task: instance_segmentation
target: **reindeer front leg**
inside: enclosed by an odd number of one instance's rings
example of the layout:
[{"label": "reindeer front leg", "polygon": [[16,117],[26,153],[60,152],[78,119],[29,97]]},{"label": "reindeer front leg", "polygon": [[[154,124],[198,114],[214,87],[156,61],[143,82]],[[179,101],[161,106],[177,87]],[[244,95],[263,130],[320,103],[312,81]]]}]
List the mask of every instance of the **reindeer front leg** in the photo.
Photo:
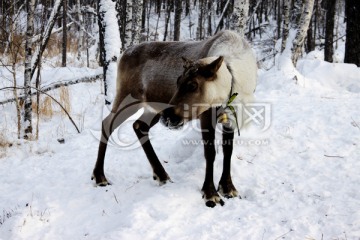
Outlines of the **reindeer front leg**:
[{"label": "reindeer front leg", "polygon": [[200,117],[202,133],[203,142],[204,146],[204,153],[206,161],[206,171],[204,183],[202,189],[204,199],[207,207],[215,207],[217,203],[224,206],[224,202],[220,197],[215,188],[213,177],[214,162],[216,154],[214,142],[215,138],[215,129],[213,125],[212,117],[212,108],[203,113]]},{"label": "reindeer front leg", "polygon": [[231,175],[231,159],[233,148],[234,131],[231,127],[224,123],[223,128],[223,152],[224,156],[223,165],[223,170],[221,178],[219,184],[218,190],[223,197],[230,198],[235,197],[239,194],[238,193],[232,182]]},{"label": "reindeer front leg", "polygon": [[167,181],[171,181],[170,178],[163,167],[156,154],[153,148],[149,138],[149,132],[150,128],[156,124],[159,120],[159,115],[154,114],[149,112],[145,112],[139,119],[134,122],[133,127],[136,134],[148,159],[153,169],[153,174],[154,180],[157,180],[161,185],[166,183]]}]

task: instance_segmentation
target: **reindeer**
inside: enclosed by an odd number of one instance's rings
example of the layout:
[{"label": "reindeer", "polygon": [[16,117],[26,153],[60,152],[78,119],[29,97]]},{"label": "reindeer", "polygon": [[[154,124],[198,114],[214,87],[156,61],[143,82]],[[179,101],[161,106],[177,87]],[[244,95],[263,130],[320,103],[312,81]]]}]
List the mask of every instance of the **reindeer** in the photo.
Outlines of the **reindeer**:
[{"label": "reindeer", "polygon": [[[216,119],[226,113],[223,103],[228,101],[233,93],[237,93],[236,102],[251,102],[256,84],[257,67],[255,57],[248,43],[236,33],[229,31],[223,31],[205,40],[189,42],[146,42],[130,48],[123,53],[118,66],[117,91],[111,112],[102,122],[102,134],[99,146],[98,155],[92,177],[98,186],[105,186],[109,184],[104,173],[104,160],[108,141],[111,133],[127,119],[141,108],[144,108],[144,113],[134,122],[133,127],[153,170],[153,178],[163,185],[171,180],[158,158],[153,148],[148,135],[150,129],[159,121],[169,128],[178,128],[188,121],[200,118],[206,163],[206,171],[202,191],[206,206],[213,207],[217,204],[223,205],[224,203],[219,194],[227,198],[237,197],[238,193],[232,182],[230,170],[234,133],[236,126],[229,121],[222,121],[224,162],[222,175],[220,179],[217,192],[214,184],[213,175],[213,165],[216,155],[214,142],[215,136]],[[183,62],[179,57],[183,56]]]}]

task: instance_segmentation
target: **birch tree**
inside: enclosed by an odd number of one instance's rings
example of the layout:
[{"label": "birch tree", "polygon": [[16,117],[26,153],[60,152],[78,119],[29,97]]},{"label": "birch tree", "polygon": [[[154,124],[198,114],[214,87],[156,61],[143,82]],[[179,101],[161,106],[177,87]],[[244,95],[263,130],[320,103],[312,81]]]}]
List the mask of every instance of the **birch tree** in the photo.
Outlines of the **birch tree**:
[{"label": "birch tree", "polygon": [[288,1],[284,1],[283,6],[283,24],[282,39],[281,52],[283,52],[285,50],[288,37],[289,33],[290,25],[290,2]]},{"label": "birch tree", "polygon": [[125,43],[123,47],[124,50],[131,46],[139,43],[140,41],[141,29],[141,22],[142,12],[143,0],[126,0],[126,25],[125,30],[124,43]]},{"label": "birch tree", "polygon": [[51,13],[43,35],[41,38],[42,40],[40,44],[36,49],[31,61],[32,62],[31,71],[31,78],[32,78],[37,67],[40,61],[42,53],[43,53],[46,47],[52,32],[53,27],[59,14],[61,6],[62,6],[62,0],[56,0],[54,3],[53,8]]},{"label": "birch tree", "polygon": [[126,10],[127,2],[124,0],[118,1],[120,0],[116,1],[116,15],[118,23],[120,36],[122,48],[121,49],[121,53],[125,50],[124,47],[125,49],[127,39],[126,38],[126,19],[127,21],[126,14],[127,16]]},{"label": "birch tree", "polygon": [[235,0],[234,3],[234,7],[231,22],[232,22],[231,29],[237,32],[239,35],[244,36],[245,34],[246,25],[248,18],[249,4],[249,0]]},{"label": "birch tree", "polygon": [[110,104],[114,98],[116,89],[117,63],[120,53],[121,45],[119,29],[116,13],[115,3],[111,0],[98,0],[98,21],[99,27],[100,49],[100,56],[103,69],[105,98],[105,103]]},{"label": "birch tree", "polygon": [[32,43],[31,39],[34,34],[34,18],[35,0],[26,0],[27,23],[26,26],[25,49],[25,55],[24,86],[24,97],[25,95],[24,104],[24,139],[30,139],[32,134],[32,110],[31,87],[31,70],[32,48]]},{"label": "birch tree", "polygon": [[302,53],[302,50],[307,33],[308,28],[311,20],[314,4],[314,0],[303,0],[303,7],[301,16],[299,21],[298,28],[293,44],[292,49],[292,61],[295,66],[298,60]]},{"label": "birch tree", "polygon": [[131,45],[134,45],[140,43],[141,29],[142,12],[143,4],[143,0],[133,0],[132,9],[132,20],[131,33],[132,31],[131,37],[132,37],[131,41]]}]

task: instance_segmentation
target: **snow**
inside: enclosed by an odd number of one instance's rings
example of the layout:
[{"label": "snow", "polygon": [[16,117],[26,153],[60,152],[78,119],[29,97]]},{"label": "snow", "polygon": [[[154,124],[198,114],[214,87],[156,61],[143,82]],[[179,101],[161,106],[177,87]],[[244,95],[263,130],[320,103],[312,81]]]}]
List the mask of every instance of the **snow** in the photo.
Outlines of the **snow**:
[{"label": "snow", "polygon": [[[323,52],[319,50],[311,52],[299,60],[296,68],[292,65],[290,49],[297,31],[290,30],[286,52],[262,63],[255,95],[258,103],[271,111],[266,117],[270,127],[262,128],[255,125],[235,136],[235,144],[232,160],[232,175],[234,184],[242,198],[226,199],[223,207],[207,208],[200,195],[205,173],[205,163],[198,121],[177,131],[171,131],[159,124],[152,128],[150,135],[155,150],[173,182],[160,186],[152,178],[152,170],[132,128],[132,124],[140,112],[124,123],[112,136],[105,159],[105,174],[112,185],[105,187],[96,187],[90,178],[96,160],[101,121],[109,111],[109,106],[104,106],[103,84],[99,81],[69,86],[70,114],[82,132],[78,135],[73,125],[56,104],[52,104],[53,116],[40,118],[39,141],[17,140],[15,104],[11,103],[0,106],[0,239],[181,239],[360,239],[360,161],[360,69],[353,65],[342,63],[344,52],[344,43],[340,43],[334,55],[336,63],[323,62]],[[42,72],[42,87],[87,76],[93,76],[102,72],[101,68],[96,69],[73,67],[62,68],[50,67],[45,63]],[[109,9],[107,32],[109,58],[119,55],[120,43],[117,26],[112,19],[115,13],[114,2],[107,0],[102,7]],[[182,39],[195,39],[196,25],[189,31],[189,22],[196,24],[199,12],[195,9],[187,19],[183,19],[181,34]],[[214,178],[216,186],[221,175],[222,165],[222,148],[218,144]],[[6,69],[0,67],[0,88],[12,86],[12,77]],[[114,80],[110,85],[109,99],[113,98],[115,88],[116,62],[109,64],[108,79]],[[267,46],[255,46],[259,60],[263,58],[260,47],[271,48],[271,54],[280,49],[281,41]],[[151,15],[150,28],[153,35],[157,24],[157,15]],[[12,91],[0,91],[0,101],[13,97]],[[23,70],[19,67],[17,73],[17,84],[23,84]],[[158,39],[163,39],[164,22],[160,21],[158,30]],[[60,88],[49,92],[55,99],[60,99]],[[91,59],[95,59],[96,45],[90,51]],[[217,131],[217,139],[221,140],[221,133]],[[64,145],[57,141],[64,138]],[[79,66],[83,63],[74,62]]]},{"label": "snow", "polygon": [[[202,134],[189,128],[177,131],[171,131],[158,124],[151,131],[153,146],[174,183],[159,186],[152,178],[152,171],[140,146],[122,147],[114,144],[108,148],[105,164],[105,172],[112,185],[104,188],[95,187],[90,177],[96,159],[98,142],[97,137],[103,115],[108,110],[103,107],[104,98],[100,81],[69,86],[71,113],[76,123],[80,123],[82,132],[78,135],[67,118],[57,110],[53,118],[40,119],[40,137],[39,141],[25,142],[16,139],[15,105],[9,104],[0,106],[2,114],[0,142],[12,142],[12,147],[0,148],[0,239],[221,239],[360,239],[360,176],[358,172],[360,168],[360,107],[360,69],[352,65],[340,63],[327,63],[316,57],[316,53],[312,53],[299,60],[296,70],[289,64],[278,65],[267,71],[260,69],[256,96],[257,102],[271,105],[271,126],[263,131],[254,126],[237,138],[231,164],[233,181],[242,198],[226,199],[223,207],[207,208],[202,200],[200,191],[204,178],[205,164],[202,145],[190,140],[200,140]],[[100,69],[70,68],[50,68],[44,70],[44,84],[82,75],[99,73]],[[132,143],[137,142],[130,119],[113,135],[118,141]],[[222,166],[222,148],[218,145],[215,166],[215,184],[219,180]],[[57,138],[65,138],[65,144],[58,143]],[[58,89],[50,93],[58,97]],[[217,132],[217,140],[222,135]]]},{"label": "snow", "polygon": [[117,13],[115,9],[115,5],[116,5],[115,1],[107,0],[105,1],[101,1],[100,8],[100,12],[106,12],[103,17],[104,19],[103,23],[105,28],[106,28],[105,32],[104,41],[105,45],[106,59],[109,63],[106,77],[109,91],[107,95],[107,101],[112,102],[115,97],[116,91],[117,62],[112,60],[115,56],[118,60],[120,56],[121,43],[120,38],[119,27],[117,21],[112,20],[117,19],[116,15]]}]

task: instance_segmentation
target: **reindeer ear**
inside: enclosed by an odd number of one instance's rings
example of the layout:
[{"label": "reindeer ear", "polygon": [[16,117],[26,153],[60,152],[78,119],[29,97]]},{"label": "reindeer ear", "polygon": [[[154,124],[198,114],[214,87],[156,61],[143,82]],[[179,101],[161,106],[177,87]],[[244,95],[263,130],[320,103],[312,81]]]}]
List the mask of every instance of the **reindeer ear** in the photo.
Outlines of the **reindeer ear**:
[{"label": "reindeer ear", "polygon": [[183,67],[185,68],[189,68],[190,66],[194,65],[194,61],[191,60],[184,57],[182,57],[182,59],[184,63]]},{"label": "reindeer ear", "polygon": [[210,63],[206,65],[201,68],[201,75],[202,75],[207,78],[209,78],[213,77],[221,66],[221,63],[222,65],[224,59],[223,56],[221,56],[217,58],[217,59]]}]

